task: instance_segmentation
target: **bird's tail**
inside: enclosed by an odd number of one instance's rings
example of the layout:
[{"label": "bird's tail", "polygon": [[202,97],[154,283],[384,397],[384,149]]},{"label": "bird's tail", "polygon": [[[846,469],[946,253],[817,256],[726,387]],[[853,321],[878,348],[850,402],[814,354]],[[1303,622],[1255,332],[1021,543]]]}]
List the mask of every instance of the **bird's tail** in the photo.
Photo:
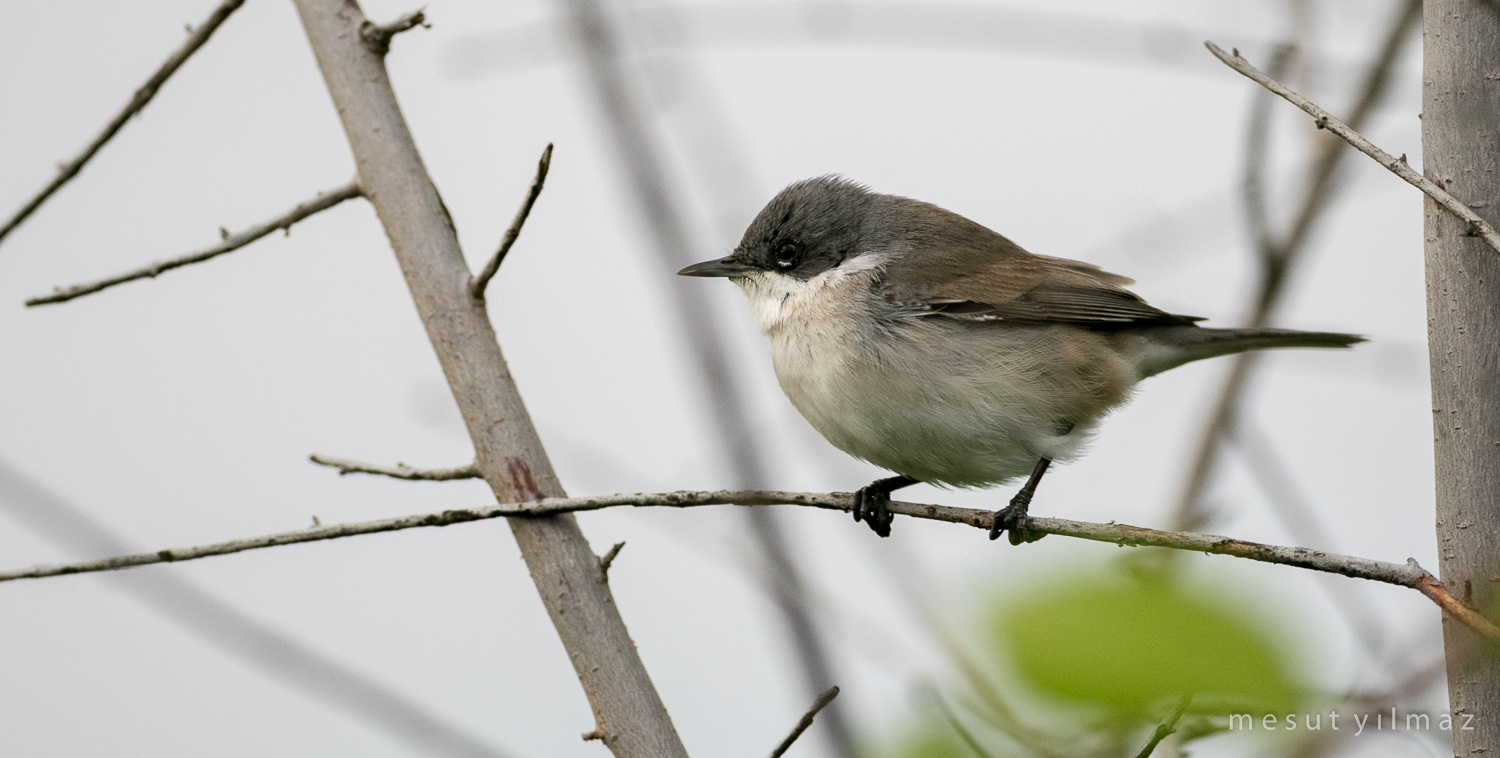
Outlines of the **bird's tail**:
[{"label": "bird's tail", "polygon": [[1141,333],[1147,343],[1139,362],[1142,377],[1151,376],[1192,361],[1254,350],[1286,348],[1346,348],[1366,340],[1360,335],[1264,328],[1219,329],[1184,325],[1165,327]]}]

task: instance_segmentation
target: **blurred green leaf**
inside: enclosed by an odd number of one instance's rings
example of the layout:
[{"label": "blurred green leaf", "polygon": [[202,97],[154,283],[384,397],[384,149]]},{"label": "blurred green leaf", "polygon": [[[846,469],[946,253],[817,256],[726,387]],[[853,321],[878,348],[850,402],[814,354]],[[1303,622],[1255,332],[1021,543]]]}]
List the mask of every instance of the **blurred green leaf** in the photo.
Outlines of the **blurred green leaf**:
[{"label": "blurred green leaf", "polygon": [[1161,701],[1189,693],[1206,696],[1200,702],[1231,702],[1262,711],[1294,708],[1299,692],[1290,674],[1291,664],[1278,640],[1258,619],[1217,598],[1185,590],[1168,580],[1147,581],[1109,575],[1074,578],[1043,589],[1023,601],[1007,603],[993,626],[994,638],[1027,680],[1040,689],[1071,700],[1101,705],[1119,713],[1142,714]]}]

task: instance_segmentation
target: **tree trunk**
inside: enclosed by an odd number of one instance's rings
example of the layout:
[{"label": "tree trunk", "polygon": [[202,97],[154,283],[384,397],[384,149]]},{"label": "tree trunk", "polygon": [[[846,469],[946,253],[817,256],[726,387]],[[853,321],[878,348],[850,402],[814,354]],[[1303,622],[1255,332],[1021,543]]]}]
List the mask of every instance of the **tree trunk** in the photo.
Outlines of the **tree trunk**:
[{"label": "tree trunk", "polygon": [[[1500,598],[1500,256],[1477,238],[1465,236],[1466,225],[1429,199],[1425,201],[1425,249],[1436,466],[1436,509],[1441,581],[1463,600],[1493,616]],[[1425,175],[1474,208],[1492,224],[1500,223],[1500,6],[1480,0],[1427,0],[1424,7],[1423,168]],[[1472,630],[1450,618],[1443,619],[1455,756],[1500,755],[1500,659]]]},{"label": "tree trunk", "polygon": [[[564,495],[506,366],[482,300],[472,298],[467,287],[470,276],[448,214],[421,161],[390,84],[381,54],[361,38],[365,18],[355,0],[294,0],[352,150],[359,184],[385,229],[416,306],[470,434],[478,468],[501,503]],[[619,758],[687,758],[685,751],[631,641],[598,562],[571,514],[558,517],[511,519],[509,523],[540,594],[593,709],[598,734]]]}]

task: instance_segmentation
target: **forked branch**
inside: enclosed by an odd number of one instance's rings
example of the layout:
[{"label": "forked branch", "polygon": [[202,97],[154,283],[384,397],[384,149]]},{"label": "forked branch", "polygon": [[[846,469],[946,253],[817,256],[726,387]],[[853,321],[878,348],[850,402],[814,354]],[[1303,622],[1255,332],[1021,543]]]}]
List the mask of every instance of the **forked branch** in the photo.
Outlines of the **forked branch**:
[{"label": "forked branch", "polygon": [[241,248],[277,230],[289,230],[291,226],[298,222],[350,199],[361,196],[361,191],[357,183],[351,182],[343,186],[320,194],[314,199],[300,204],[279,217],[235,234],[225,234],[220,244],[176,258],[161,260],[140,268],[100,280],[54,289],[53,293],[28,299],[25,304],[31,306],[64,302],[134,280],[152,278],[168,270],[206,261]]},{"label": "forked branch", "polygon": [[229,16],[243,4],[244,0],[223,0],[204,22],[192,29],[184,42],[134,94],[128,103],[76,157],[58,166],[58,172],[52,181],[13,215],[0,229],[0,241],[22,223],[53,194],[76,175],[83,167],[124,125],[131,117],[138,113],[147,105],[170,76],[195,52],[200,48]]},{"label": "forked branch", "polygon": [[[712,505],[797,505],[848,512],[853,508],[851,493],[810,493],[748,490],[744,491],[684,491],[568,498],[544,498],[534,501],[445,511],[370,521],[330,525],[211,544],[74,563],[38,566],[0,573],[0,582],[120,569],[151,564],[191,560],[258,549],[424,527],[438,527],[490,518],[533,518],[623,506],[646,507],[692,507]],[[1130,547],[1156,547],[1236,557],[1387,583],[1418,590],[1454,617],[1500,645],[1500,627],[1464,604],[1413,559],[1401,564],[1295,547],[1271,545],[1200,533],[1164,531],[1113,523],[1106,524],[1051,518],[1031,517],[1028,526],[1034,532],[1110,543]],[[966,525],[988,532],[994,516],[991,511],[892,500],[889,509],[893,514]]]},{"label": "forked branch", "polygon": [[403,15],[394,21],[386,24],[377,24],[368,20],[363,21],[360,27],[360,37],[365,46],[377,55],[384,55],[389,52],[391,39],[396,35],[419,26],[430,28],[430,24],[425,21],[425,8]]},{"label": "forked branch", "polygon": [[1451,195],[1437,183],[1428,179],[1410,167],[1405,156],[1393,157],[1323,109],[1251,65],[1235,51],[1230,54],[1211,42],[1205,42],[1206,47],[1225,64],[1300,108],[1314,118],[1318,127],[1327,129],[1401,178],[1422,191],[1468,226],[1468,233],[1482,239],[1496,251],[1500,253],[1500,234],[1487,222],[1464,203]]},{"label": "forked branch", "polygon": [[470,279],[469,288],[471,297],[477,301],[484,299],[484,294],[489,282],[497,272],[504,259],[515,242],[535,203],[541,192],[550,166],[553,146],[550,142],[544,150],[539,161],[536,174],[521,205],[517,211],[510,226],[505,233],[496,252],[481,271]]}]

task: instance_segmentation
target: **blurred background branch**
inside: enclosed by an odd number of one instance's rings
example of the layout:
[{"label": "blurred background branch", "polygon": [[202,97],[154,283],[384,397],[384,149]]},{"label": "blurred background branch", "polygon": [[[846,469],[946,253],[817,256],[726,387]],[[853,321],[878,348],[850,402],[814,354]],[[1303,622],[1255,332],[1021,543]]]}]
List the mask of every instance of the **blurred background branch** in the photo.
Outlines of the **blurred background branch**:
[{"label": "blurred background branch", "polygon": [[[370,728],[382,730],[425,754],[455,758],[502,758],[507,754],[453,724],[405,694],[355,670],[258,621],[174,573],[155,571],[109,575],[110,582],[204,641],[241,660],[275,679],[334,705]],[[132,552],[126,542],[82,509],[42,487],[8,463],[0,459],[0,511],[16,518],[76,554],[115,555]]]},{"label": "blurred background branch", "polygon": [[[1343,185],[1335,178],[1341,159],[1349,152],[1345,144],[1332,135],[1324,135],[1303,183],[1303,198],[1286,233],[1279,235],[1270,227],[1264,194],[1264,166],[1269,159],[1269,93],[1257,91],[1245,164],[1244,201],[1256,248],[1261,273],[1250,310],[1241,321],[1247,327],[1269,326],[1308,243],[1311,232],[1330,207]],[[1251,381],[1258,358],[1253,352],[1233,356],[1200,435],[1170,522],[1174,529],[1203,529],[1212,519],[1202,508],[1204,494],[1221,452],[1222,441]],[[1378,52],[1369,65],[1347,122],[1354,129],[1360,129],[1388,92],[1392,72],[1408,42],[1414,38],[1421,12],[1420,0],[1404,0],[1399,5]],[[1272,63],[1282,67],[1293,51],[1283,47]]]},{"label": "blurred background branch", "polygon": [[[667,148],[643,90],[644,83],[625,47],[625,37],[603,0],[562,0],[588,85],[639,214],[643,218],[664,275],[696,262],[705,246],[694,243],[686,211],[679,200],[666,158]],[[720,458],[729,465],[735,488],[754,488],[769,485],[769,470],[754,431],[756,426],[743,383],[725,353],[729,333],[709,301],[710,291],[683,281],[667,281],[678,333],[693,355],[697,386],[707,403]],[[816,695],[835,685],[833,665],[803,587],[804,581],[789,548],[777,515],[767,509],[751,509],[747,514],[749,530],[766,565],[775,603],[786,627],[809,695]],[[840,758],[854,758],[856,750],[850,726],[840,703],[832,701],[826,709],[824,735]],[[720,154],[733,156],[732,148]]]}]

